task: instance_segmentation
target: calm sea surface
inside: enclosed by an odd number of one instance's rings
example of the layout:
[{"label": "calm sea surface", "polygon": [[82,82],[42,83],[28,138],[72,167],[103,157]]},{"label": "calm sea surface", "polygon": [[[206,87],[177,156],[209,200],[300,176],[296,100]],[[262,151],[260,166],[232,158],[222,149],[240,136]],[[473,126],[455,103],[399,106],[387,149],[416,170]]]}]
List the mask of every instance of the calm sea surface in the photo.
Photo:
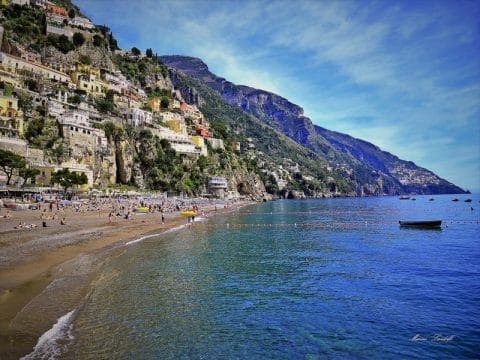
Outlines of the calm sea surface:
[{"label": "calm sea surface", "polygon": [[[452,196],[435,196],[432,202],[425,196],[410,200],[400,200],[396,197],[277,201],[251,206],[229,215],[212,218],[188,228],[128,245],[122,254],[109,262],[95,284],[84,306],[76,310],[72,326],[69,330],[70,342],[62,357],[84,359],[227,359],[420,358],[479,358],[480,352],[480,197],[471,195],[472,203],[465,203],[466,196],[459,196],[460,202],[451,202]],[[401,229],[397,222],[402,219],[438,219],[445,220],[441,230]]]}]

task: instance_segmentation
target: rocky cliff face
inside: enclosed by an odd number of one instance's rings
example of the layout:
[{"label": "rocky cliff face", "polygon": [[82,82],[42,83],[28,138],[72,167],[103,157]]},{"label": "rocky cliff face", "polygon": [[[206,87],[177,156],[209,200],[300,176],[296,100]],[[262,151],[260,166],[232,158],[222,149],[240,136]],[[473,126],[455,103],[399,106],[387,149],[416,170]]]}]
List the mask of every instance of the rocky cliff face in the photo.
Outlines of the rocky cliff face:
[{"label": "rocky cliff face", "polygon": [[[315,125],[305,116],[301,107],[276,94],[242,85],[236,85],[210,72],[207,65],[197,58],[178,56],[161,56],[161,61],[168,66],[198,79],[221,95],[224,100],[233,105],[254,116],[285,134],[296,142],[312,150],[327,160],[331,167],[341,172],[355,184],[357,195],[370,195],[416,193],[460,193],[465,191],[441,178],[428,170],[418,167],[414,163],[402,160],[391,154],[383,151],[374,145],[359,139],[356,139],[344,134],[333,132]],[[183,89],[182,94],[189,89]]]}]

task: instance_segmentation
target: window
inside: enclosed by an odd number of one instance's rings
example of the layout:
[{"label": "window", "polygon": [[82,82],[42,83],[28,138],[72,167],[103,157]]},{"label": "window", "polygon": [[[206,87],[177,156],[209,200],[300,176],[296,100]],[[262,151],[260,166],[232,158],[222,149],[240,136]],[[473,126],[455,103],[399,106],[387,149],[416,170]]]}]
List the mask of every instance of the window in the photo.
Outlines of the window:
[{"label": "window", "polygon": [[73,126],[70,126],[70,130],[74,131],[72,130],[74,130]]}]

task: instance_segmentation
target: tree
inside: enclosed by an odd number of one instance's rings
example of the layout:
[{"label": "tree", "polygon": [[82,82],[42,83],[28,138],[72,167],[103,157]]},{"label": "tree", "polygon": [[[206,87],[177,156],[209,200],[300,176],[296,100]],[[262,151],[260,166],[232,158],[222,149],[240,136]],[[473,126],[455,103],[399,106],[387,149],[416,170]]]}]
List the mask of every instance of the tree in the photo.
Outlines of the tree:
[{"label": "tree", "polygon": [[29,179],[34,180],[36,176],[37,176],[40,174],[40,170],[36,168],[23,167],[25,168],[19,168],[19,176],[24,180],[22,186],[23,186],[27,183]]},{"label": "tree", "polygon": [[68,12],[68,16],[70,19],[74,19],[76,15],[76,13],[74,9],[72,7]]},{"label": "tree", "polygon": [[83,45],[85,41],[85,38],[83,34],[79,32],[75,32],[73,36],[73,44],[77,47],[79,47]]},{"label": "tree", "polygon": [[60,35],[57,40],[56,44],[53,45],[59,50],[64,53],[67,53],[75,48],[74,44],[69,40],[67,36],[63,35]]},{"label": "tree", "polygon": [[26,167],[26,162],[24,157],[8,150],[0,149],[0,169],[4,172],[7,177],[7,185],[9,185],[14,172],[22,168]]},{"label": "tree", "polygon": [[27,93],[20,92],[17,94],[18,100],[18,106],[25,114],[30,112],[33,108],[33,98]]},{"label": "tree", "polygon": [[72,172],[65,168],[52,173],[51,182],[54,184],[58,184],[63,187],[65,192],[71,187],[75,185],[82,185],[88,183],[88,179],[85,173],[80,173]]},{"label": "tree", "polygon": [[91,65],[91,60],[90,56],[86,55],[80,55],[79,58],[79,62],[82,64],[87,65]]},{"label": "tree", "polygon": [[148,58],[152,58],[153,56],[153,50],[151,48],[147,48],[149,49],[146,49],[146,55]]},{"label": "tree", "polygon": [[138,48],[134,47],[131,49],[131,53],[135,56],[139,56],[141,53],[141,52]]},{"label": "tree", "polygon": [[93,37],[93,45],[98,47],[103,46],[104,42],[103,38],[100,35],[96,34]]},{"label": "tree", "polygon": [[161,99],[160,104],[161,108],[164,108],[165,109],[169,107],[169,98],[165,96],[162,96]]}]

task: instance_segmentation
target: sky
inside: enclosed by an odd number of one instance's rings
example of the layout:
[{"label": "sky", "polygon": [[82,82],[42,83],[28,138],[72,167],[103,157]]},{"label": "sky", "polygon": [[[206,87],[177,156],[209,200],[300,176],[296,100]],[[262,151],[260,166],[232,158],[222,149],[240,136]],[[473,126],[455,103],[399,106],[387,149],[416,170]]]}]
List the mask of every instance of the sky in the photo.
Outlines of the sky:
[{"label": "sky", "polygon": [[446,0],[424,1],[363,1],[215,0],[99,0],[73,0],[95,24],[105,24],[111,28],[121,48],[137,47],[143,51],[149,47],[159,55],[179,54],[201,58],[213,73],[235,83],[271,91],[304,108],[305,114],[317,125],[369,141],[403,159],[412,161],[465,189],[480,193],[480,1]]}]

